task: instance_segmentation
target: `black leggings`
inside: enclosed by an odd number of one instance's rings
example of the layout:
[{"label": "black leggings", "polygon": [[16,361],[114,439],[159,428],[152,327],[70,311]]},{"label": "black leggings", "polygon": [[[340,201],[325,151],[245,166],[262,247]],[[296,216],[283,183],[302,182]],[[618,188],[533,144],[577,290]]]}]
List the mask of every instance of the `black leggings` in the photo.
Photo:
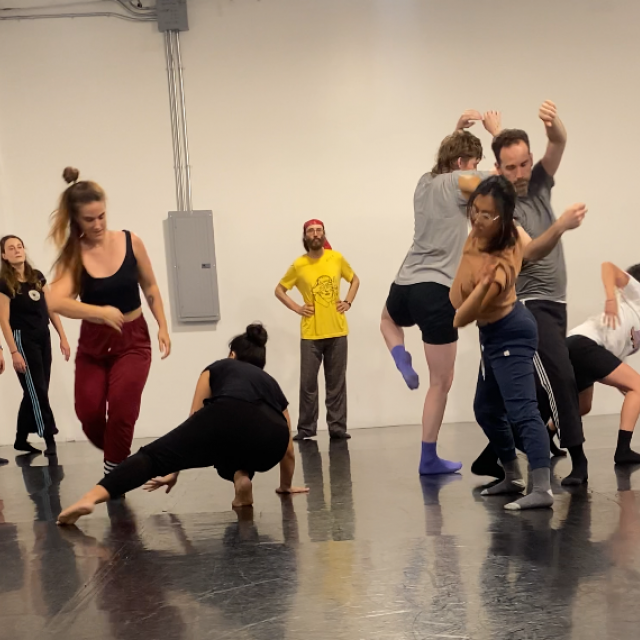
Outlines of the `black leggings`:
[{"label": "black leggings", "polygon": [[140,486],[152,478],[187,469],[214,466],[222,478],[232,481],[236,471],[243,470],[252,478],[255,472],[266,472],[278,464],[286,453],[290,438],[290,433],[284,416],[268,406],[228,399],[224,399],[205,406],[176,428],[152,443],[143,447],[134,455],[125,460],[99,483],[114,498]]}]

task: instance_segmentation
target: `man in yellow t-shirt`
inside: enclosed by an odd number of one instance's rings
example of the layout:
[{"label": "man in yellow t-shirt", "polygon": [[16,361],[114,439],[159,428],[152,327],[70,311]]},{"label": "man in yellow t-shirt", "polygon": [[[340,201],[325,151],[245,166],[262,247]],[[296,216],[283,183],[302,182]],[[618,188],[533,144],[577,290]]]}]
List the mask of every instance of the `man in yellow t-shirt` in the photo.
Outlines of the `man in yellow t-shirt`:
[{"label": "man in yellow t-shirt", "polygon": [[[359,288],[359,280],[348,263],[341,254],[328,248],[323,222],[314,219],[307,222],[303,228],[303,244],[307,253],[295,260],[276,288],[276,297],[287,307],[301,316],[301,369],[298,432],[293,440],[301,440],[315,436],[317,432],[318,410],[318,376],[320,365],[324,362],[327,420],[329,434],[332,439],[348,439],[346,377],[348,328],[345,312],[350,309]],[[287,294],[295,286],[303,297],[303,305],[299,305]],[[340,285],[342,278],[351,284],[344,301],[340,295]]]}]

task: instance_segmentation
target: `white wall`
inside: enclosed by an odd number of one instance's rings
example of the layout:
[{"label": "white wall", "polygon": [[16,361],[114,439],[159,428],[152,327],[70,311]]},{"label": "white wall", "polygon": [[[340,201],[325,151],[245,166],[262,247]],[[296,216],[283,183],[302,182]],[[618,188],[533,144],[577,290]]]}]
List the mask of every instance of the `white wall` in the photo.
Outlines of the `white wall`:
[{"label": "white wall", "polygon": [[[633,175],[638,140],[636,79],[640,48],[634,28],[640,18],[640,5],[630,0],[583,0],[577,12],[572,3],[489,0],[480,4],[457,0],[189,0],[191,31],[182,35],[194,184],[194,208],[214,209],[222,317],[216,331],[173,333],[174,352],[167,361],[155,360],[144,398],[138,436],[161,434],[185,417],[198,371],[211,360],[224,356],[228,339],[252,320],[261,319],[271,331],[268,370],[280,381],[296,410],[298,369],[298,320],[272,297],[276,282],[301,250],[301,223],[310,216],[324,218],[333,246],[346,255],[362,279],[362,290],[350,314],[350,423],[351,427],[419,422],[423,393],[407,391],[379,336],[378,320],[390,283],[412,239],[412,192],[419,176],[430,168],[437,145],[465,108],[504,110],[504,125],[529,129],[536,157],[544,151],[544,131],[536,116],[540,101],[555,99],[571,136],[554,195],[556,210],[578,199],[591,207],[585,226],[566,239],[572,324],[600,309],[599,263],[607,258],[623,266],[639,261]],[[53,260],[52,248],[46,245],[47,219],[63,186],[59,175],[66,164],[78,165],[84,177],[98,180],[109,193],[109,225],[133,230],[143,238],[152,257],[163,293],[168,295],[162,221],[175,206],[163,39],[153,25],[87,19],[0,23],[0,231],[23,235],[33,261],[45,271]],[[461,338],[457,373],[446,420],[470,420],[478,357],[476,330],[467,328]],[[52,399],[64,438],[82,437],[73,412],[73,366],[55,357]],[[16,378],[10,371],[0,379],[0,443],[11,441],[20,393]],[[615,413],[621,404],[617,394],[598,389],[595,411]],[[414,329],[408,340],[426,384],[419,334]],[[65,322],[71,339],[77,339],[77,323]]]}]

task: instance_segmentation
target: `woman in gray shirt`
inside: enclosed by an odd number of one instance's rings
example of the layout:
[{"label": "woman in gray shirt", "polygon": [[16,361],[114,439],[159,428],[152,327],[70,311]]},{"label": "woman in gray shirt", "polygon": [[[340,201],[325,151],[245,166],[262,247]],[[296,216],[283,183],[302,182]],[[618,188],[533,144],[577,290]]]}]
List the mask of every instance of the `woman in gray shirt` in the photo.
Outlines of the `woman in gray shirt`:
[{"label": "woman in gray shirt", "polygon": [[421,331],[430,378],[423,414],[422,452],[419,470],[421,475],[455,473],[462,467],[461,463],[440,459],[436,452],[436,444],[453,378],[458,332],[453,326],[454,310],[449,299],[449,293],[468,233],[466,201],[482,178],[490,174],[475,171],[483,156],[481,141],[466,130],[479,120],[493,136],[500,131],[500,115],[490,111],[483,116],[477,111],[466,111],[460,118],[455,132],[444,139],[439,148],[436,164],[431,171],[421,177],[414,195],[415,230],[413,243],[391,287],[381,319],[381,331],[390,352],[408,387],[416,390],[419,385],[418,373],[413,369],[411,354],[405,350],[403,328],[418,325]]}]

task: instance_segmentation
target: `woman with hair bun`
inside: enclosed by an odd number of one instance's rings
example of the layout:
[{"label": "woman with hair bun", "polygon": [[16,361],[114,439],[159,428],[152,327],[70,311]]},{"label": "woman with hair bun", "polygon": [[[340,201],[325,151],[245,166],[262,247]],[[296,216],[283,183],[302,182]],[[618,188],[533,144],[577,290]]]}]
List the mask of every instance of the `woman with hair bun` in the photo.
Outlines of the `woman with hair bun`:
[{"label": "woman with hair bun", "polygon": [[104,473],[108,473],[129,456],[136,422],[139,415],[142,395],[151,364],[151,345],[148,327],[142,312],[140,288],[159,327],[158,340],[163,359],[169,355],[171,346],[163,304],[150,260],[142,240],[129,231],[112,231],[107,229],[105,191],[93,181],[78,181],[79,171],[67,166],[62,176],[69,185],[61,196],[58,208],[53,214],[50,235],[59,250],[52,287],[52,310],[66,317],[82,320],[76,360],[75,385],[75,401],[76,413],[89,440],[104,452]]},{"label": "woman with hair bun", "polygon": [[166,485],[168,494],[176,483],[180,470],[213,466],[223,479],[233,482],[235,490],[234,508],[251,506],[253,501],[251,480],[256,472],[265,472],[280,463],[280,483],[276,491],[283,494],[304,493],[309,489],[292,486],[295,463],[287,400],[277,382],[265,372],[267,332],[261,324],[250,324],[244,333],[230,341],[228,357],[213,363],[204,370],[197,383],[190,416],[184,423],[149,445],[143,447],[115,469],[81,499],[59,515],[58,524],[72,525],[82,516],[91,513],[96,505],[144,485],[147,491],[154,491]]}]

